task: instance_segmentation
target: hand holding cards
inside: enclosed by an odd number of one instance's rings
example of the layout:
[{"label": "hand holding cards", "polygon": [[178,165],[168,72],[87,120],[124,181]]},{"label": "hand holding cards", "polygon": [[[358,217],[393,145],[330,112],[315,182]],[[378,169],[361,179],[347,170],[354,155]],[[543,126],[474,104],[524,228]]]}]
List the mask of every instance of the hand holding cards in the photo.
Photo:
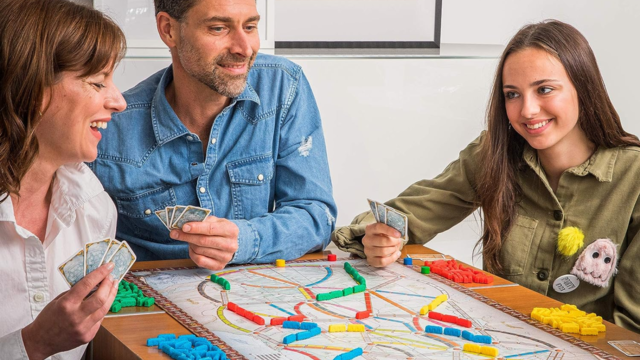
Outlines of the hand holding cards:
[{"label": "hand holding cards", "polygon": [[177,229],[181,229],[183,225],[189,222],[199,222],[204,221],[211,211],[211,210],[193,206],[186,206],[178,205],[173,207],[168,207],[163,210],[159,210],[155,212],[156,215],[168,230]]},{"label": "hand holding cards", "polygon": [[85,276],[93,271],[103,264],[111,262],[116,266],[112,272],[113,276],[118,283],[137,259],[126,241],[121,242],[117,240],[107,239],[98,241],[89,243],[61,265],[58,269],[65,279],[69,286],[73,286]]},{"label": "hand holding cards", "polygon": [[408,216],[387,205],[368,199],[368,203],[375,218],[378,223],[383,223],[399,231],[402,239],[406,242],[408,239]]}]

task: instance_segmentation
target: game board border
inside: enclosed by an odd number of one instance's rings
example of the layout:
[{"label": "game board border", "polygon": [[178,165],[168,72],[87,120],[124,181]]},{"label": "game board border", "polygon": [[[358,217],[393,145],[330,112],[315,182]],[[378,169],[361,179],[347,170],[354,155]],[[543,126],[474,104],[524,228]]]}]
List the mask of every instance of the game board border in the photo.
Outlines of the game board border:
[{"label": "game board border", "polygon": [[[473,288],[467,288],[434,273],[427,276],[483,303],[556,337],[592,354],[604,360],[622,360],[617,357],[584,341],[562,332],[548,325],[532,319],[526,315],[474,291]],[[135,283],[144,294],[155,298],[155,304],[162,308],[163,310],[187,329],[197,336],[206,338],[225,352],[230,360],[249,360],[239,353],[232,347],[226,343],[168,299],[130,272],[125,275],[126,281]],[[197,269],[196,265],[186,267],[172,267],[141,269],[137,269],[132,272],[145,272],[179,270]],[[327,262],[326,259],[308,259],[287,262],[296,264],[303,263]],[[229,266],[224,270],[238,267],[257,266],[269,266],[265,264],[244,264],[246,265]],[[411,265],[412,270],[420,273],[420,265]],[[339,258],[338,261],[360,260],[349,258]]]},{"label": "game board border", "polygon": [[[155,304],[161,308],[169,315],[188,330],[197,336],[206,338],[214,345],[220,348],[227,356],[231,360],[249,360],[239,353],[232,347],[227,344],[196,320],[191,317],[187,313],[141,279],[128,271],[124,279],[137,285],[138,287],[146,296],[155,298]],[[177,270],[185,270],[196,269],[199,267],[193,266],[188,267],[173,267],[159,268],[137,269],[132,272],[146,272]]]}]

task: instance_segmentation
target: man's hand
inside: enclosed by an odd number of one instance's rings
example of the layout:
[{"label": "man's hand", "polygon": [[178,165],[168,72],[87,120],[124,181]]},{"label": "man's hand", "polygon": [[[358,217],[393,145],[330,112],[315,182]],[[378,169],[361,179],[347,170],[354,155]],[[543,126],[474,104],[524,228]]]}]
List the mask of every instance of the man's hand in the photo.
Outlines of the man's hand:
[{"label": "man's hand", "polygon": [[[78,282],[68,291],[61,294],[48,304],[31,324],[22,329],[23,340],[29,359],[43,359],[57,353],[73,349],[92,340],[99,329],[104,317],[108,312],[118,290],[117,284],[110,275],[114,267],[113,263],[108,263],[91,272]],[[88,294],[99,284],[97,291],[87,298]]]},{"label": "man's hand", "polygon": [[367,226],[365,230],[365,235],[362,240],[364,247],[364,252],[367,257],[368,264],[375,267],[384,267],[397,260],[401,254],[400,250],[403,243],[400,232],[385,224],[381,223],[374,223]]},{"label": "man's hand", "polygon": [[232,258],[234,254],[238,249],[238,239],[239,229],[234,223],[226,219],[210,216],[201,222],[192,222],[185,224],[181,230],[172,230],[170,234],[171,238],[189,243],[189,254],[191,258],[198,266],[212,270],[222,270]]}]

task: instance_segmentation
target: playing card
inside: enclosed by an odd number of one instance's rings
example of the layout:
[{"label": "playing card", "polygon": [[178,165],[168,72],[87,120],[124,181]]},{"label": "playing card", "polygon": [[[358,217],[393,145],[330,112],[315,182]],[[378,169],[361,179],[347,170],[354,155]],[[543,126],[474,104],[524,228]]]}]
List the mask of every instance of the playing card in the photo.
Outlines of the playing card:
[{"label": "playing card", "polygon": [[174,207],[172,206],[165,208],[166,212],[167,226],[170,228],[171,221],[173,212],[174,211]]},{"label": "playing card", "polygon": [[105,264],[110,259],[121,244],[121,242],[117,240],[113,239],[112,239],[106,252],[100,265]]},{"label": "playing card", "polygon": [[169,229],[167,217],[167,209],[164,209],[156,211],[155,212],[156,215],[167,229]]},{"label": "playing card", "polygon": [[102,262],[111,241],[111,239],[106,239],[85,244],[85,254],[84,258],[85,264],[85,275],[88,274],[98,268]]},{"label": "playing card", "polygon": [[85,276],[84,270],[84,257],[85,251],[82,249],[73,255],[58,268],[60,272],[63,276],[70,287],[72,286],[80,280]]},{"label": "playing card", "polygon": [[174,222],[173,228],[178,229],[182,229],[183,225],[189,222],[200,222],[206,219],[209,214],[211,210],[193,206],[188,206],[179,218]]},{"label": "playing card", "polygon": [[114,268],[112,274],[117,281],[119,282],[130,268],[136,261],[136,257],[134,253],[131,249],[126,241],[123,241],[117,249],[111,258],[106,261],[107,263],[109,262],[114,263]]},{"label": "playing card", "polygon": [[406,215],[388,206],[385,206],[386,210],[386,224],[391,227],[397,230],[401,233],[401,237],[406,240],[408,229],[408,219]]},{"label": "playing card", "polygon": [[631,340],[621,340],[617,341],[608,341],[609,344],[617,349],[623,353],[627,356],[632,357],[636,357],[640,356],[640,345],[638,342]]},{"label": "playing card", "polygon": [[172,229],[176,229],[175,224],[175,223],[184,212],[186,210],[187,206],[178,205],[174,207],[174,211],[173,212],[172,217],[169,222],[169,228]]},{"label": "playing card", "polygon": [[368,202],[372,212],[376,220],[376,222],[379,222],[379,218],[378,216],[376,202],[372,200],[368,199],[367,200]]},{"label": "playing card", "polygon": [[377,222],[384,223],[386,224],[386,216],[385,205],[381,203],[376,202],[376,208],[378,216]]}]

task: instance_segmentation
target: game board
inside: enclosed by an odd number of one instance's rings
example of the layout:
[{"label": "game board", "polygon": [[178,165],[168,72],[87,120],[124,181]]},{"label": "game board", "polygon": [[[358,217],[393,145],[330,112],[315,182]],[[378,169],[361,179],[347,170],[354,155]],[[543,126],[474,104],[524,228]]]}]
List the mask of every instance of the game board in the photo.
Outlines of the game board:
[{"label": "game board", "polygon": [[[136,271],[128,279],[136,282],[147,295],[156,297],[156,302],[189,329],[198,335],[217,341],[231,359],[290,360],[329,359],[357,347],[362,347],[366,359],[486,359],[490,357],[461,351],[467,341],[459,337],[424,333],[425,325],[458,326],[439,322],[419,313],[420,309],[441,294],[447,294],[449,298],[434,311],[471,320],[473,325],[468,331],[493,337],[493,347],[499,348],[499,359],[560,359],[564,360],[611,359],[617,358],[577,339],[561,333],[437,275],[422,275],[411,267],[395,264],[380,269],[368,266],[364,260],[347,260],[366,280],[367,288],[365,292],[327,301],[316,302],[315,294],[342,289],[357,284],[343,269],[344,261],[317,261],[288,262],[286,267],[278,268],[272,265],[257,265],[233,267],[214,273],[230,281],[231,289],[226,291],[208,279],[211,271],[203,269],[157,269]],[[284,346],[283,337],[298,331],[269,325],[269,318],[304,314],[309,321],[319,324],[323,334]],[[258,325],[226,309],[226,304],[230,301],[265,318],[266,325]],[[349,332],[337,333],[327,332],[329,324],[363,323],[368,331],[361,333]],[[355,313],[363,310],[371,310],[371,317],[360,320],[355,319]]]}]

